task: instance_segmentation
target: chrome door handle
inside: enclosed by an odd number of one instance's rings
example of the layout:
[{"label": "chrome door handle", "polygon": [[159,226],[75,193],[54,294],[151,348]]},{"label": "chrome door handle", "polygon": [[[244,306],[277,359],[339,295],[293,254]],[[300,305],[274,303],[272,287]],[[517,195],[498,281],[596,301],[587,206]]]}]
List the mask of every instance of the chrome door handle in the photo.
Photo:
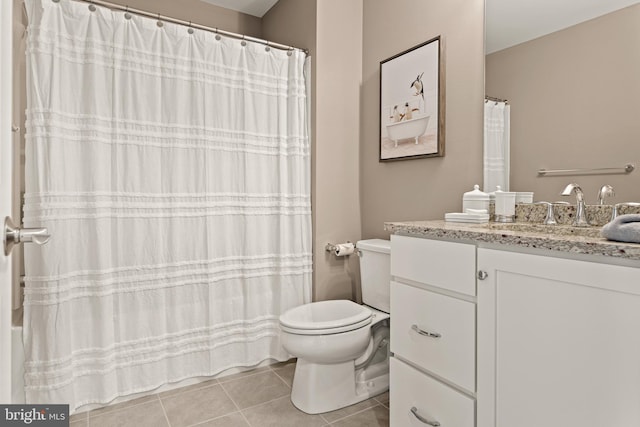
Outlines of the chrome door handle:
[{"label": "chrome door handle", "polygon": [[47,228],[21,228],[14,225],[10,217],[6,217],[4,227],[4,250],[6,257],[10,254],[13,247],[19,243],[30,242],[42,245],[48,242],[51,236],[48,232]]},{"label": "chrome door handle", "polygon": [[423,423],[434,427],[437,427],[441,425],[439,422],[435,421],[431,421],[418,414],[418,411],[416,407],[412,407],[410,411],[413,416]]},{"label": "chrome door handle", "polygon": [[441,334],[434,332],[425,331],[421,329],[415,324],[414,323],[411,327],[412,330],[417,333],[421,335],[426,336],[432,338],[440,338]]}]

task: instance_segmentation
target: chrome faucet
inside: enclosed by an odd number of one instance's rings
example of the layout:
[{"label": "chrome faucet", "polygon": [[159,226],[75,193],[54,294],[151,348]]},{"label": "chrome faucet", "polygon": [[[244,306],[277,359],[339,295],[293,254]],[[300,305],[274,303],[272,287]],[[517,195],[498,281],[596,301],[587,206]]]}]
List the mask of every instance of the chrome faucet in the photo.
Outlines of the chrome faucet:
[{"label": "chrome faucet", "polygon": [[565,187],[561,194],[563,196],[569,196],[573,193],[577,194],[576,195],[577,200],[576,207],[576,214],[572,225],[579,227],[585,227],[590,225],[586,217],[586,208],[584,200],[584,194],[580,186],[575,183],[571,183]]},{"label": "chrome faucet", "polygon": [[610,185],[605,185],[599,190],[597,200],[598,198],[598,204],[600,205],[604,205],[605,199],[606,197],[615,196],[614,188]]}]

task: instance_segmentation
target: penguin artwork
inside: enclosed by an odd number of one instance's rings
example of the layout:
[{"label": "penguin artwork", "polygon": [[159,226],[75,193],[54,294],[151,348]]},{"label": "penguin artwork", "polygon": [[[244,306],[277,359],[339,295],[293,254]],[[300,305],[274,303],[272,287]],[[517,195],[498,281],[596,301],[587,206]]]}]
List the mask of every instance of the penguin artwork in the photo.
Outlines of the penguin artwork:
[{"label": "penguin artwork", "polygon": [[422,79],[424,72],[419,75],[418,75],[416,79],[411,83],[410,88],[414,88],[415,90],[414,96],[421,96],[423,101],[424,101],[424,95]]},{"label": "penguin artwork", "polygon": [[395,104],[392,115],[393,121],[395,123],[400,122],[402,119],[402,117],[398,109],[398,106],[396,105]]},{"label": "penguin artwork", "polygon": [[404,120],[411,120],[412,118],[412,110],[408,103],[409,102],[405,103]]}]

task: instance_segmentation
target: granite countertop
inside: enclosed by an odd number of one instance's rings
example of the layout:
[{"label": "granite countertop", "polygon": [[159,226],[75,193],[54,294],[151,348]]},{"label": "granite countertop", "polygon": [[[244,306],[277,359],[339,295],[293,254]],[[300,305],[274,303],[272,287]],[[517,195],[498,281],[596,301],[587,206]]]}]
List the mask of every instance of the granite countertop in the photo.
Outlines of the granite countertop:
[{"label": "granite countertop", "polygon": [[487,224],[474,224],[446,222],[442,220],[427,221],[385,222],[384,229],[393,233],[419,237],[470,241],[513,246],[524,248],[531,248],[544,249],[573,254],[596,255],[631,260],[640,260],[640,244],[608,241],[600,236],[600,227],[578,228],[566,225],[549,226],[533,223],[519,222],[508,224],[497,223],[491,222]]}]

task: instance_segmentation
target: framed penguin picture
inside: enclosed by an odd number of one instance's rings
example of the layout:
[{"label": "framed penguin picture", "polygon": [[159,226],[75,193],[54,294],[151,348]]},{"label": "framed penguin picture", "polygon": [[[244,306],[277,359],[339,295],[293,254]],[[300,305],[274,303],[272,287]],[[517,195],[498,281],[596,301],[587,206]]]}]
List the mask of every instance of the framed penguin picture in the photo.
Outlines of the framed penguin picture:
[{"label": "framed penguin picture", "polygon": [[380,161],[402,160],[429,157],[439,157],[444,155],[444,110],[443,75],[441,61],[441,44],[440,35],[430,40],[380,62]]}]

